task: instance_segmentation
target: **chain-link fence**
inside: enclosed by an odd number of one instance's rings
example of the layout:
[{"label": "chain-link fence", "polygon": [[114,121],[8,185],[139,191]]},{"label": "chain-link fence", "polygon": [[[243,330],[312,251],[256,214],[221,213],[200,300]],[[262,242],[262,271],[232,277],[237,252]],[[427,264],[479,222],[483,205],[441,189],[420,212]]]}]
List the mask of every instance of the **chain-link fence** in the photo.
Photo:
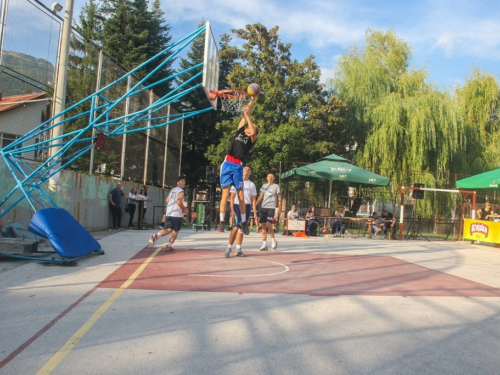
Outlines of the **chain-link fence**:
[{"label": "chain-link fence", "polygon": [[[62,25],[62,19],[58,14],[37,1],[25,0],[0,0],[0,91],[4,98],[33,92],[44,93],[51,99],[54,90]],[[82,156],[71,165],[76,170],[109,176],[160,187],[175,186],[175,178],[180,172],[183,121],[179,120],[167,126],[143,131],[134,132],[108,138],[103,149]],[[71,47],[68,74],[66,107],[77,103],[99,90],[106,87],[125,74],[126,70],[105,53],[73,29],[71,37]],[[146,90],[123,101],[113,109],[111,118],[121,118],[141,108],[145,108],[159,99],[150,90]],[[118,83],[103,92],[102,96],[112,100],[123,97],[129,89],[137,84],[137,80],[133,78]],[[67,122],[64,126],[65,133],[88,125],[88,117],[81,117]],[[66,114],[67,118],[89,110],[90,103],[87,103]],[[173,107],[169,106],[155,114],[156,119],[177,112]],[[152,127],[163,121],[154,119],[148,122]],[[95,133],[90,129],[85,138],[95,137]],[[42,159],[47,157],[47,152],[41,152],[37,155]],[[69,155],[81,146],[76,145],[70,150]],[[146,123],[137,123],[136,127],[144,127]]]}]

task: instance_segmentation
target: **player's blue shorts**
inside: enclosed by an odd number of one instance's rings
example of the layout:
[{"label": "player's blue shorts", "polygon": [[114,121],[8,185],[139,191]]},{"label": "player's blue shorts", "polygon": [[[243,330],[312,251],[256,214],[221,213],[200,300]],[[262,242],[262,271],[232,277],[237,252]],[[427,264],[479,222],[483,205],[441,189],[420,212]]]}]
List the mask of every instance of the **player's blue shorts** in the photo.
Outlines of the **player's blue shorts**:
[{"label": "player's blue shorts", "polygon": [[[239,226],[237,225],[242,222],[241,218],[241,214],[239,206],[235,204],[234,208],[235,214],[235,218],[233,222],[233,227]],[[250,204],[246,204],[245,207],[246,207],[246,211],[247,213],[250,212],[250,208],[251,206]]]},{"label": "player's blue shorts", "polygon": [[238,190],[242,190],[244,185],[243,178],[243,165],[227,161],[224,161],[221,166],[220,173],[220,184],[222,189],[228,186],[232,185]]}]

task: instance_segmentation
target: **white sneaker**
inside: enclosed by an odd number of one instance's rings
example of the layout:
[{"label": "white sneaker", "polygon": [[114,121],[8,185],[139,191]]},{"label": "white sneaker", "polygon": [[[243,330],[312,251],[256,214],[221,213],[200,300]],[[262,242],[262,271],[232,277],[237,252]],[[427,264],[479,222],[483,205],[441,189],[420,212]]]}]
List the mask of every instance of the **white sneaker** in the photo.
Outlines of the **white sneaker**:
[{"label": "white sneaker", "polygon": [[232,250],[231,247],[228,246],[224,254],[225,257],[228,258],[229,258],[230,255]]},{"label": "white sneaker", "polygon": [[153,234],[149,240],[149,244],[150,246],[154,246],[155,242],[161,237],[158,234],[158,233],[154,234]]},{"label": "white sneaker", "polygon": [[271,249],[273,250],[277,250],[278,243],[276,242],[273,244]]},{"label": "white sneaker", "polygon": [[259,249],[259,251],[267,251],[268,249],[268,247],[266,245],[262,245]]}]

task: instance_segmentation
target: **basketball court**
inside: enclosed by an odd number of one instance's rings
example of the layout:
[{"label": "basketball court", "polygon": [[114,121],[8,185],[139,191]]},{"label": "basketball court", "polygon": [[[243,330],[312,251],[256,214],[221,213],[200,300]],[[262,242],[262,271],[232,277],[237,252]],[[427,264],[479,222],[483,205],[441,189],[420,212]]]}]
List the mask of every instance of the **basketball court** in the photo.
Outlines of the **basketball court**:
[{"label": "basketball court", "polygon": [[[146,247],[98,285],[103,288],[119,288],[150,256],[155,256],[128,287],[132,289],[178,291],[242,293],[301,294],[313,296],[361,295],[370,296],[442,296],[481,297],[500,297],[500,290],[468,280],[424,267],[389,256],[292,253],[273,251],[246,251],[246,257],[242,258],[237,257],[223,258],[223,252],[215,249],[200,249],[178,248],[176,252],[166,252],[162,250],[155,255],[155,248]],[[294,239],[299,242],[305,239]]]},{"label": "basketball court", "polygon": [[244,238],[243,247],[246,257],[223,257],[229,234],[182,229],[173,253],[161,250],[166,237],[159,239],[157,247],[145,247],[152,231],[120,231],[101,239],[105,255],[82,259],[75,267],[49,266],[33,262],[0,274],[3,329],[0,340],[4,353],[0,362],[3,373],[149,373],[153,374],[174,373],[226,374],[243,373],[338,374],[361,373],[422,373],[422,362],[431,373],[495,372],[500,364],[497,356],[483,356],[496,346],[500,305],[500,253],[496,248],[452,242],[403,241],[327,238],[323,237],[305,238],[277,235],[278,251],[258,252],[262,236],[254,232]]}]

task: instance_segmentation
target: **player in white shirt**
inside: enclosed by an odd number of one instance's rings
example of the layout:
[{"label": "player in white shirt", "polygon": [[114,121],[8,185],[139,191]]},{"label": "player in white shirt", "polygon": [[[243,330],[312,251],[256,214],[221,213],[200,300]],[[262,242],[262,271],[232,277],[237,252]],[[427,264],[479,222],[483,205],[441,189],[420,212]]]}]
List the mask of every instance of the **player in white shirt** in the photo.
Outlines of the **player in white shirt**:
[{"label": "player in white shirt", "polygon": [[162,229],[157,233],[152,235],[149,241],[151,247],[153,246],[159,238],[165,235],[172,234],[165,248],[166,251],[175,251],[172,247],[182,226],[183,216],[188,210],[183,203],[184,197],[185,178],[183,176],[179,176],[176,180],[177,186],[171,190],[166,200],[167,206],[165,215],[166,219]]}]

